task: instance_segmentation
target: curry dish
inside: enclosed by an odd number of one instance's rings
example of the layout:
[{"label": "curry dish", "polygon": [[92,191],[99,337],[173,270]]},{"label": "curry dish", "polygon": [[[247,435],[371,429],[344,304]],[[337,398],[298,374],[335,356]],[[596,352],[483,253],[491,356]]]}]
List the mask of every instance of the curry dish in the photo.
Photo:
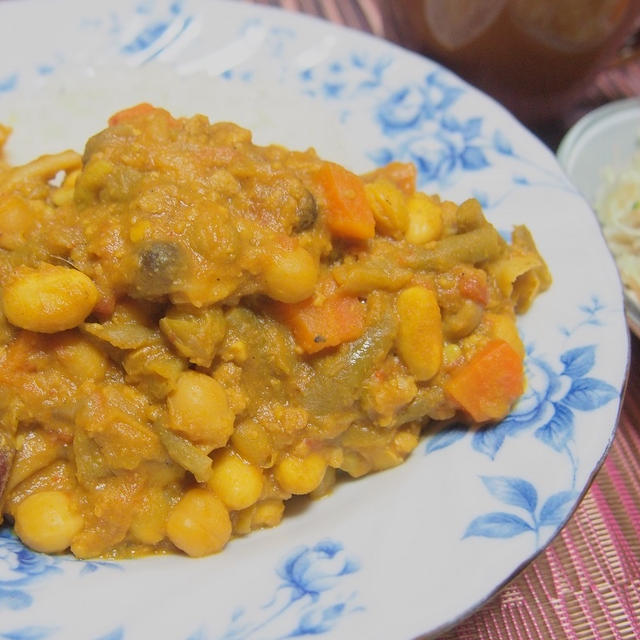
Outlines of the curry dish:
[{"label": "curry dish", "polygon": [[[487,423],[503,419],[524,389],[523,348],[514,320],[550,282],[548,270],[525,226],[515,228],[509,243],[487,222],[477,200],[457,204],[417,192],[414,166],[397,162],[360,176],[309,151],[254,145],[249,131],[230,123],[210,123],[207,117],[177,118],[145,103],[113,115],[107,128],[88,140],[82,156],[70,150],[15,167],[0,163],[0,512],[27,546],[50,554],[70,549],[77,557],[124,557],[175,550],[198,557],[220,551],[232,537],[278,524],[292,495],[327,495],[340,475],[357,477],[400,464],[416,446],[422,427],[452,422]],[[0,126],[0,146],[10,131]]]}]

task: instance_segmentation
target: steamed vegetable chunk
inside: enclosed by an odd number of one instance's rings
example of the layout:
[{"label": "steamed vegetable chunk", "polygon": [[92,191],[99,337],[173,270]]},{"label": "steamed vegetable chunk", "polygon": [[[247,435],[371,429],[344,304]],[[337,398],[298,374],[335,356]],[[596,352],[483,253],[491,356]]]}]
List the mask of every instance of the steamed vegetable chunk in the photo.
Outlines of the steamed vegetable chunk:
[{"label": "steamed vegetable chunk", "polygon": [[340,476],[356,477],[400,464],[417,445],[421,429],[455,419],[472,425],[503,419],[524,389],[523,350],[515,319],[550,282],[549,272],[526,228],[518,227],[510,244],[489,224],[475,199],[458,204],[416,191],[415,167],[396,162],[361,176],[307,151],[255,145],[248,131],[231,123],[210,123],[206,117],[179,118],[145,103],[113,115],[108,127],[88,140],[82,156],[72,152],[40,158],[21,168],[0,164],[0,505],[5,521],[29,547],[52,554],[70,549],[78,557],[122,557],[175,551],[197,557],[221,551],[231,538],[278,523],[292,495],[325,496]]}]

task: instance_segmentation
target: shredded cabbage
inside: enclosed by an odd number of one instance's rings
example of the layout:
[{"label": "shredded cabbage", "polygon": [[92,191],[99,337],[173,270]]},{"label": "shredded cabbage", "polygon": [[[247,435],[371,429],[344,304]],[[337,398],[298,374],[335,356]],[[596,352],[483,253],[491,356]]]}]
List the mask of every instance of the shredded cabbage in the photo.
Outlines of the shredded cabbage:
[{"label": "shredded cabbage", "polygon": [[640,151],[634,155],[630,165],[620,172],[607,167],[604,177],[604,181],[595,205],[596,212],[602,226],[604,236],[616,261],[621,278],[629,296],[636,304],[640,306]]}]

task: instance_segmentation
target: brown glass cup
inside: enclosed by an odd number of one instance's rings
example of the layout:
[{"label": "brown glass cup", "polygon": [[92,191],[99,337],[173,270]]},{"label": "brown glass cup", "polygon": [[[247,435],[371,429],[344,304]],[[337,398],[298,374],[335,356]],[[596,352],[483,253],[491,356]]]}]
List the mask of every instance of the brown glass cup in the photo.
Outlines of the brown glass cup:
[{"label": "brown glass cup", "polygon": [[475,85],[495,97],[527,124],[542,123],[558,117],[580,97],[598,70],[615,56],[626,39],[638,25],[640,14],[640,0],[393,0],[386,2],[382,0],[381,7],[400,43],[439,61]]}]

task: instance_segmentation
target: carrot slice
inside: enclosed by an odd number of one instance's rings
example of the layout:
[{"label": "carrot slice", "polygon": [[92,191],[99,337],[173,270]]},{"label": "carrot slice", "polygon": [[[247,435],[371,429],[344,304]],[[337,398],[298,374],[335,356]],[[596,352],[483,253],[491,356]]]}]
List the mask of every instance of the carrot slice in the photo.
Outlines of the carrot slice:
[{"label": "carrot slice", "polygon": [[521,356],[504,340],[496,339],[489,342],[464,365],[453,373],[445,385],[445,391],[477,422],[501,419],[506,416],[515,400],[522,394],[524,387],[524,370]]},{"label": "carrot slice", "polygon": [[131,120],[137,117],[151,112],[156,110],[156,107],[147,102],[143,102],[136,105],[117,112],[110,117],[108,121],[109,126],[114,126]]},{"label": "carrot slice", "polygon": [[327,162],[319,169],[318,178],[326,199],[327,209],[326,220],[330,231],[335,236],[348,239],[361,240],[372,238],[375,233],[375,219],[367,200],[363,182],[358,176],[339,165],[334,163]]},{"label": "carrot slice", "polygon": [[298,303],[289,304],[283,303],[277,303],[275,307],[275,313],[279,320],[289,327],[297,343],[306,353],[311,354],[358,338],[365,329],[365,307],[356,297],[341,295],[335,292],[324,297],[319,301],[312,297]]}]

